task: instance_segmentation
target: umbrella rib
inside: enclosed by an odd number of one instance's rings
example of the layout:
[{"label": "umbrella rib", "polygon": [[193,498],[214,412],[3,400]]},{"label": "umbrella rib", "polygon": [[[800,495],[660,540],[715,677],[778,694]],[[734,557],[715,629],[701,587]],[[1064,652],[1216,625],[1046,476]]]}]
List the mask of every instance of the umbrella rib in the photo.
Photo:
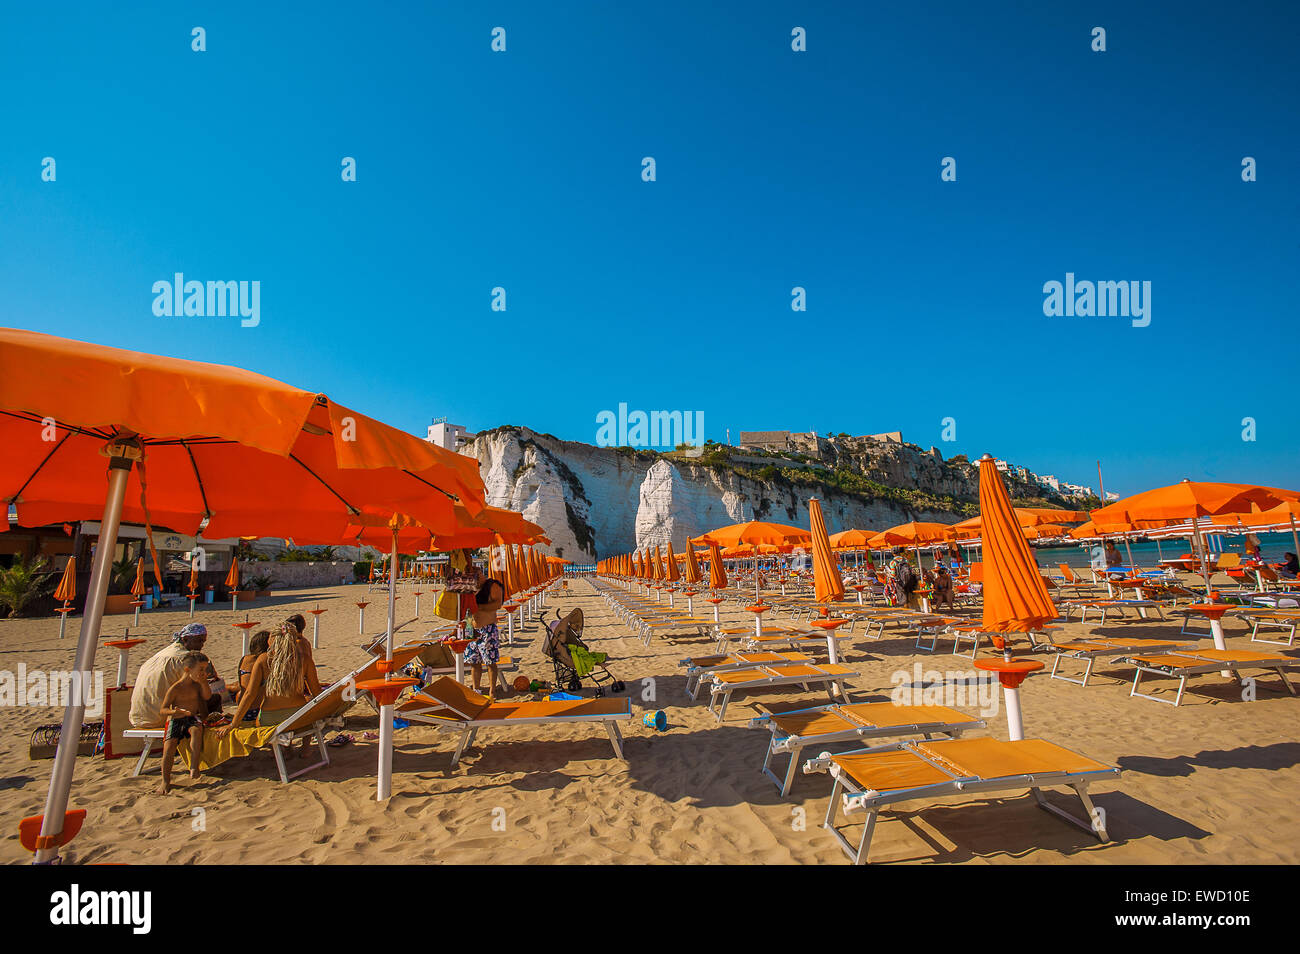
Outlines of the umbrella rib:
[{"label": "umbrella rib", "polygon": [[26,488],[37,476],[54,455],[72,435],[72,431],[68,431],[47,454],[23,483],[12,497],[8,499],[7,503],[15,502],[22,494]]},{"label": "umbrella rib", "polygon": [[202,501],[205,515],[210,517],[212,512],[207,498],[203,480],[198,467],[197,462],[192,452],[189,442],[183,440],[180,442],[186,451],[192,466]]},{"label": "umbrella rib", "polygon": [[299,465],[313,477],[342,503],[348,510],[351,515],[358,515],[361,511],[352,505],[320,476],[294,454],[290,453],[289,458]]},{"label": "umbrella rib", "polygon": [[402,472],[438,491],[453,501],[458,501],[459,497],[426,480],[418,475],[404,468]]}]

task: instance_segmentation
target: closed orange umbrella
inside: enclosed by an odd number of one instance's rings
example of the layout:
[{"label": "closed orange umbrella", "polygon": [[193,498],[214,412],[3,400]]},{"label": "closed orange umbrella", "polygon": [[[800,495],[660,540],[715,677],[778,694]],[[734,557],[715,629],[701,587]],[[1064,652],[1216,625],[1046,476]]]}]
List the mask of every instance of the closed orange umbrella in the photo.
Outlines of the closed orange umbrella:
[{"label": "closed orange umbrella", "polygon": [[75,558],[69,558],[59,584],[54,593],[54,597],[66,604],[74,600],[76,596],[76,579]]},{"label": "closed orange umbrella", "polygon": [[678,569],[671,542],[670,540],[667,545],[665,561],[666,569],[666,579],[670,582],[675,582],[681,580],[681,575]]},{"label": "closed orange umbrella", "polygon": [[642,564],[639,553],[634,553],[632,556],[632,573],[635,578],[640,579],[643,577],[643,571]]},{"label": "closed orange umbrella", "polygon": [[198,569],[197,562],[192,563],[188,588],[191,595],[197,594],[198,588]]},{"label": "closed orange umbrella", "polygon": [[720,547],[716,542],[709,542],[710,560],[710,576],[709,585],[711,589],[717,590],[727,588],[728,582]]},{"label": "closed orange umbrella", "polygon": [[685,581],[689,584],[696,585],[702,582],[703,577],[695,549],[688,541],[686,555],[686,564]]},{"label": "closed orange umbrella", "polygon": [[224,585],[231,590],[238,590],[240,583],[240,570],[238,558],[234,557],[227,575],[224,581]]},{"label": "closed orange umbrella", "polygon": [[1058,611],[1048,593],[1040,571],[1014,513],[1008,494],[992,457],[985,455],[980,462],[979,498],[983,525],[982,529],[984,576],[982,628],[990,632],[1026,632],[1040,629],[1049,621],[1057,617]]},{"label": "closed orange umbrella", "polygon": [[832,553],[820,501],[813,497],[809,502],[809,509],[813,556],[814,594],[817,603],[826,603],[839,601],[843,599],[845,591],[839,568]]},{"label": "closed orange umbrella", "polygon": [[137,561],[135,580],[134,580],[129,593],[138,598],[139,598],[145,593],[143,559],[141,556]]}]

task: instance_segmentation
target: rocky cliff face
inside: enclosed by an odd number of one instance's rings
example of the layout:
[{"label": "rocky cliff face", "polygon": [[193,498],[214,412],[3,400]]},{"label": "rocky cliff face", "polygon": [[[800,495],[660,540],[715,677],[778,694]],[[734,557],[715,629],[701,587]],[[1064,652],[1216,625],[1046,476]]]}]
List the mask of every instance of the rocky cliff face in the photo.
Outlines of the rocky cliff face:
[{"label": "rocky cliff face", "polygon": [[866,441],[821,441],[809,464],[846,469],[888,488],[909,488],[922,493],[928,503],[917,505],[874,493],[841,491],[818,481],[830,469],[804,471],[801,480],[791,481],[789,471],[775,467],[732,467],[704,460],[564,441],[523,428],[507,427],[481,433],[464,451],[478,460],[490,504],[512,508],[547,529],[555,553],[579,563],[668,542],[680,552],[689,538],[719,526],[755,518],[808,527],[808,498],[820,497],[829,529],[883,528],[915,519],[951,523],[968,515],[956,505],[978,499],[978,468],[961,462],[944,462],[937,451],[925,452],[911,445]]}]

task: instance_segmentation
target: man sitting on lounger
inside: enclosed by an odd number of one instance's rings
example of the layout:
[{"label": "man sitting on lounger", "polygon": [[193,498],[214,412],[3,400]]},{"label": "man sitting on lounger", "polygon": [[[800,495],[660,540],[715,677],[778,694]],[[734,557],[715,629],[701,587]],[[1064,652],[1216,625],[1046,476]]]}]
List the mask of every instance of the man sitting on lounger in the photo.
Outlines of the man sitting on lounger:
[{"label": "man sitting on lounger", "polygon": [[[131,698],[129,721],[134,728],[156,728],[164,726],[164,718],[160,712],[164,696],[180,676],[183,668],[182,660],[189,653],[203,651],[207,636],[206,626],[199,623],[190,623],[174,634],[172,642],[146,661],[138,672]],[[202,716],[221,711],[221,699],[219,693],[213,692]],[[209,661],[208,666],[209,683],[219,682],[219,677]]]}]

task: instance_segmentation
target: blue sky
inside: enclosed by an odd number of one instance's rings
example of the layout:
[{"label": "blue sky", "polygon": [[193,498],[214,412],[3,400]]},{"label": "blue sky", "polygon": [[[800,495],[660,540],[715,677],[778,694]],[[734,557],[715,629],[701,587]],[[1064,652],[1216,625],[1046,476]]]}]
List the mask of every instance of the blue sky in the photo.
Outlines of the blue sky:
[{"label": "blue sky", "polygon": [[[420,435],[435,415],[478,429],[508,423],[594,442],[597,412],[611,408],[703,410],[707,438],[753,429],[892,431],[949,455],[990,453],[1094,487],[1100,457],[1109,489],[1128,493],[1187,477],[1300,485],[1293,359],[1298,252],[1297,8],[1288,4],[695,4],[316,4],[292,13],[233,3],[11,9],[0,43],[5,96],[0,154],[0,319],[5,324],[137,349],[243,366],[313,389]],[[180,271],[189,279],[261,281],[261,322],[153,315],[152,284]],[[1044,316],[1042,284],[1076,278],[1152,282],[1152,321]],[[807,288],[807,313],[790,311],[793,286]],[[957,182],[940,182],[942,157],[957,159]],[[1258,160],[1258,182],[1241,181],[1242,157]],[[340,181],[342,157],[356,157],[357,182]],[[807,29],[807,53],[789,48],[794,26]],[[506,288],[507,312],[490,310],[492,287]],[[1106,28],[1106,53],[1090,50],[1092,27]],[[492,28],[506,28],[506,53],[490,51]],[[641,181],[642,157],[656,158],[657,182]],[[956,442],[940,442],[941,420],[956,419]],[[194,26],[206,29],[207,52],[190,50]],[[43,157],[56,158],[57,181],[41,181]],[[830,398],[817,382],[824,369],[839,383]],[[1244,417],[1256,420],[1256,441],[1242,441]]]}]

